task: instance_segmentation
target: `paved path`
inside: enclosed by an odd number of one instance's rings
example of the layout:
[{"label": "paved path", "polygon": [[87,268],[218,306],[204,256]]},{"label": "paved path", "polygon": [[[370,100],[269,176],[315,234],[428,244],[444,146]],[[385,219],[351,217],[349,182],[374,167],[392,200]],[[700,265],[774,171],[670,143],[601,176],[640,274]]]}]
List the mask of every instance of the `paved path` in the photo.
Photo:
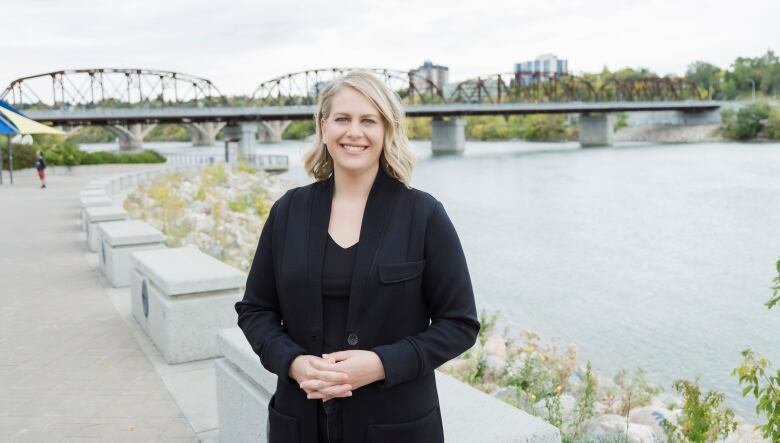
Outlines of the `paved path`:
[{"label": "paved path", "polygon": [[149,169],[148,165],[114,165],[80,168],[72,175],[51,175],[46,189],[40,189],[36,178],[29,173],[15,176],[15,185],[9,185],[7,171],[3,175],[4,184],[0,188],[0,442],[182,442],[199,441],[193,429],[109,298],[103,280],[85,258],[86,249],[79,239],[78,216],[78,197],[81,186],[98,177],[131,170]]}]

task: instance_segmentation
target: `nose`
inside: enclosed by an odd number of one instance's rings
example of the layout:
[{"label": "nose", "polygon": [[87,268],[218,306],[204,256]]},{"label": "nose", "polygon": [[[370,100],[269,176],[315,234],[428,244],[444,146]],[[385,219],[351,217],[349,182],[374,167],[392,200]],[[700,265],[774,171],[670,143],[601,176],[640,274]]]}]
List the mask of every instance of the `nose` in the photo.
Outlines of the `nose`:
[{"label": "nose", "polygon": [[361,137],[362,133],[362,131],[360,127],[360,122],[357,120],[353,120],[350,124],[347,131],[347,136],[351,138],[357,138]]}]

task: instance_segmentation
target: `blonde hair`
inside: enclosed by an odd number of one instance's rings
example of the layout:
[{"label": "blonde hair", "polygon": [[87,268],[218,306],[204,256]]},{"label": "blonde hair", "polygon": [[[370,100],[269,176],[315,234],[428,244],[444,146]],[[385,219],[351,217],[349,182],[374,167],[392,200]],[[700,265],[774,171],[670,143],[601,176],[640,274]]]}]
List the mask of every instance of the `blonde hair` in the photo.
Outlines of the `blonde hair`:
[{"label": "blonde hair", "polygon": [[332,158],[328,153],[322,137],[322,121],[330,116],[332,98],[344,87],[349,87],[363,94],[379,111],[385,131],[383,148],[380,157],[380,165],[387,174],[409,187],[415,158],[410,148],[406,131],[405,116],[399,96],[371,73],[366,71],[353,71],[328,83],[319,95],[317,112],[315,116],[315,129],[314,144],[303,156],[304,167],[308,174],[316,180],[327,180],[333,173],[334,167]]}]

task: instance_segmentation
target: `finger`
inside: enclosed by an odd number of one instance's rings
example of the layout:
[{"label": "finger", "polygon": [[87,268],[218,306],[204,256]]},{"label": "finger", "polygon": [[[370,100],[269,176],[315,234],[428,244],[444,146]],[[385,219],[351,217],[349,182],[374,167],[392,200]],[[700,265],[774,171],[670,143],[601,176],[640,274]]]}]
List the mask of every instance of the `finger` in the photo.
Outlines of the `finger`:
[{"label": "finger", "polygon": [[335,359],[336,361],[340,361],[345,360],[351,357],[353,353],[350,351],[340,351],[328,354],[327,353],[329,359]]},{"label": "finger", "polygon": [[321,390],[321,389],[333,386],[337,384],[342,384],[342,381],[334,382],[330,382],[317,379],[311,379],[305,381],[300,384],[300,387],[305,390]]},{"label": "finger", "polygon": [[328,370],[332,371],[336,361],[331,358],[327,360],[321,359],[312,359],[310,362],[310,366],[320,370]]},{"label": "finger", "polygon": [[347,396],[351,395],[352,387],[348,384],[343,384],[341,385],[337,385],[319,390],[319,394],[320,393],[327,397],[338,397]]},{"label": "finger", "polygon": [[312,362],[312,370],[306,372],[306,378],[317,378],[321,380],[332,381],[343,381],[347,379],[347,373],[337,369],[331,364],[323,362]]},{"label": "finger", "polygon": [[325,397],[326,396],[318,391],[314,391],[314,392],[307,394],[307,399],[324,399]]}]

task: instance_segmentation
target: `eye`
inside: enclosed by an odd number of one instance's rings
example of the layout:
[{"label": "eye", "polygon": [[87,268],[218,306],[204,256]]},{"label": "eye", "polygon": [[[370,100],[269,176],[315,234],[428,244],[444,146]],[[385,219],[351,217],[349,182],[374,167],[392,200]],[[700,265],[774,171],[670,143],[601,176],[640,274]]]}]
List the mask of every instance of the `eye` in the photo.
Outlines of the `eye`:
[{"label": "eye", "polygon": [[346,122],[347,120],[347,118],[345,117],[336,117],[335,120],[337,122]]},{"label": "eye", "polygon": [[377,123],[372,119],[364,119],[363,122],[367,124],[372,124]]}]

